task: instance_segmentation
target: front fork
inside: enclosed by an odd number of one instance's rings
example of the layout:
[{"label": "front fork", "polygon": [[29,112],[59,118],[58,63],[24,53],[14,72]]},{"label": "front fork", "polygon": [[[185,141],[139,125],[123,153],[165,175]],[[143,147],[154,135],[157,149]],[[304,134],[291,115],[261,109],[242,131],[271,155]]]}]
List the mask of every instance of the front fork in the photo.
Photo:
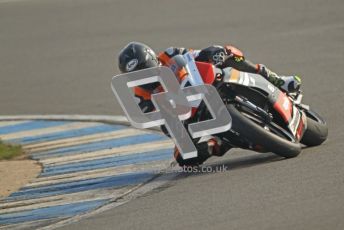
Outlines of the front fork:
[{"label": "front fork", "polygon": [[246,107],[255,112],[259,115],[265,119],[263,120],[267,123],[270,123],[272,120],[273,119],[272,114],[271,114],[267,112],[261,108],[257,106],[248,100],[248,99],[237,96],[234,99],[234,101],[243,106]]},{"label": "front fork", "polygon": [[311,110],[309,109],[311,108],[307,105],[301,103],[303,96],[302,92],[300,91],[299,91],[294,95],[290,95],[289,98],[293,101],[294,107],[294,109],[297,109],[300,113],[301,118],[297,128],[296,137],[299,141],[301,140],[307,128],[307,118],[306,120],[307,115],[307,111]]}]

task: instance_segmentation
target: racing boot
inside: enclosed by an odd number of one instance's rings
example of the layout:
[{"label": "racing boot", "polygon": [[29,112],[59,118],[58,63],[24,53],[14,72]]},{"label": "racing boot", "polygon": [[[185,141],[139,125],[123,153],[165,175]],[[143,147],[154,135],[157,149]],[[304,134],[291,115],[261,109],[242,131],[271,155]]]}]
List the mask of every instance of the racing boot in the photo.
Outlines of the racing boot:
[{"label": "racing boot", "polygon": [[268,80],[273,84],[279,88],[283,91],[289,93],[293,93],[298,92],[301,86],[301,78],[298,76],[297,75],[293,76],[279,76],[275,75],[278,77],[273,76],[273,77],[270,76]]},{"label": "racing boot", "polygon": [[223,156],[228,150],[232,148],[232,146],[228,144],[223,142],[219,137],[214,137],[209,140],[208,141],[208,152],[212,154],[210,155],[217,156]]},{"label": "racing boot", "polygon": [[267,68],[265,65],[259,64],[257,68],[258,68],[258,73],[268,80],[270,82],[283,91],[289,93],[293,93],[298,92],[301,86],[301,79],[298,75],[292,76],[279,76],[274,72]]},{"label": "racing boot", "polygon": [[220,138],[216,137],[213,137],[208,140],[204,142],[198,143],[197,142],[196,147],[198,152],[198,156],[194,158],[187,159],[183,159],[178,149],[175,147],[174,153],[174,157],[176,161],[181,167],[186,166],[198,166],[202,164],[209,158],[212,156],[217,156],[219,157],[224,155],[228,150],[232,148],[232,146],[226,143],[223,143]]},{"label": "racing boot", "polygon": [[178,147],[175,147],[174,152],[174,157],[179,166],[184,167],[182,166],[191,167],[198,166],[202,164],[210,157],[211,157],[211,153],[209,151],[209,147],[207,142],[202,142],[204,143],[197,144],[197,157],[193,158],[185,159],[182,158],[181,154],[177,148]]}]

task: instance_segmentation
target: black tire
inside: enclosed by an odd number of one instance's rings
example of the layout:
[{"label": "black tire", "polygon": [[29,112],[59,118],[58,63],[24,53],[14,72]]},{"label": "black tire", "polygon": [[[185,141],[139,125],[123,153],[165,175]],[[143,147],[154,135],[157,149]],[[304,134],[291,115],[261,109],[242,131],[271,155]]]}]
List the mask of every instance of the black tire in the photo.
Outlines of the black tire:
[{"label": "black tire", "polygon": [[327,139],[328,133],[328,128],[326,123],[319,115],[312,111],[305,111],[307,116],[307,128],[300,142],[305,145],[310,146],[317,146],[321,144]]},{"label": "black tire", "polygon": [[253,143],[261,145],[265,150],[270,151],[280,156],[288,158],[295,157],[301,152],[301,147],[300,143],[283,138],[265,129],[253,121],[248,118],[244,115],[232,104],[228,104],[227,109],[232,117],[232,127],[231,129],[237,132],[242,136],[253,142]]}]

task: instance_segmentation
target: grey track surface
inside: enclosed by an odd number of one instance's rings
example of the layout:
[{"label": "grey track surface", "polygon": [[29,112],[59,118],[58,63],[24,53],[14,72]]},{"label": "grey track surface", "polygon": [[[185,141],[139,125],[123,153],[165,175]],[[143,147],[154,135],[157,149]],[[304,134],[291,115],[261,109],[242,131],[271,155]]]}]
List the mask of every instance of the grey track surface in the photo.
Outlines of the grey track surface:
[{"label": "grey track surface", "polygon": [[244,50],[248,59],[266,64],[279,73],[297,73],[303,77],[305,100],[328,120],[330,131],[329,139],[322,147],[305,149],[299,157],[287,160],[281,160],[270,155],[260,155],[237,150],[223,158],[217,160],[217,164],[226,164],[230,169],[223,173],[189,175],[172,182],[170,186],[132,201],[127,204],[62,228],[71,230],[94,229],[344,229],[344,169],[343,134],[344,78],[343,74],[344,56],[344,2],[340,0],[315,0],[281,1],[273,0],[251,1],[245,0],[233,1],[178,1],[154,0],[145,1],[74,0],[19,0],[0,2],[0,114],[22,114],[53,113],[118,115],[122,113],[110,90],[110,79],[117,71],[115,64],[115,55],[127,42],[134,40],[146,42],[158,50],[172,45],[199,48],[215,43],[232,43]]}]

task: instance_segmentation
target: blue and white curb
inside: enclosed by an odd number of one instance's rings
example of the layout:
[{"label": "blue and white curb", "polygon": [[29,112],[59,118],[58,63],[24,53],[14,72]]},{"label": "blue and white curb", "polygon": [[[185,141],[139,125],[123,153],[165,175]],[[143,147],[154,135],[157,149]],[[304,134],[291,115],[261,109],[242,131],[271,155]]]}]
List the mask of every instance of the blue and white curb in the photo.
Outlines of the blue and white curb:
[{"label": "blue and white curb", "polygon": [[[31,157],[43,165],[43,169],[40,176],[5,199],[0,201],[0,229],[36,229],[58,223],[65,223],[72,218],[76,218],[107,206],[114,206],[113,201],[121,199],[115,206],[129,199],[129,194],[142,193],[148,189],[141,186],[157,177],[159,171],[168,168],[172,159],[173,143],[160,133],[147,130],[138,130],[127,126],[128,122],[122,117],[94,116],[56,116],[18,116],[0,117],[0,139],[6,142],[21,144]],[[160,183],[156,182],[156,186]]]}]

